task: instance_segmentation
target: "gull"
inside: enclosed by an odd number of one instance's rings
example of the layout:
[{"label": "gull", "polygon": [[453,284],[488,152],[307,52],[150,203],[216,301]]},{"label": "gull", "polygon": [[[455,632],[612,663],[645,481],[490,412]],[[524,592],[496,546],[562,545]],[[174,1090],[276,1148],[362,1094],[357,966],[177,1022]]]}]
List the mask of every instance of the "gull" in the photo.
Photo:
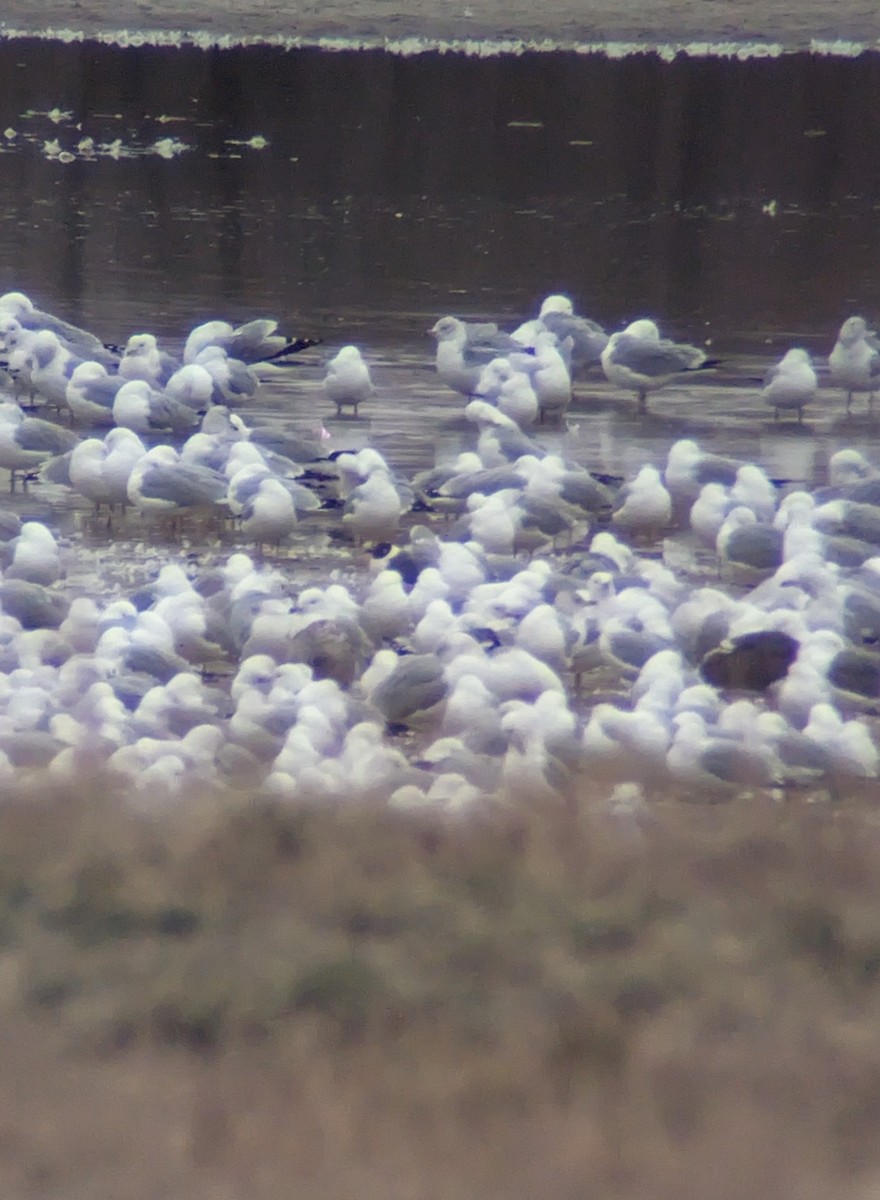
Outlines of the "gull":
[{"label": "gull", "polygon": [[729,487],[735,483],[738,470],[744,464],[740,461],[720,455],[704,452],[697,442],[691,439],[680,439],[673,444],[668,453],[664,476],[664,482],[675,499],[695,499],[704,485],[711,483],[719,484]]},{"label": "gull", "polygon": [[736,506],[730,496],[729,490],[721,483],[707,483],[703,487],[690,509],[689,520],[690,526],[700,541],[709,546],[715,546],[718,533],[731,509]]},{"label": "gull", "polygon": [[4,614],[17,620],[25,630],[48,628],[57,629],[67,615],[69,605],[64,596],[41,585],[24,580],[4,580],[0,584],[0,605]]},{"label": "gull", "polygon": [[600,325],[590,319],[576,315],[570,297],[559,294],[554,294],[546,297],[543,301],[537,318],[526,322],[513,332],[512,338],[523,346],[534,346],[536,337],[545,330],[553,333],[561,343],[570,337],[572,343],[571,362],[574,369],[599,363],[601,355],[608,342],[608,336]]},{"label": "gull", "polygon": [[466,406],[464,412],[466,419],[477,424],[480,431],[477,452],[482,463],[489,468],[513,461],[526,454],[531,454],[540,459],[547,453],[537,443],[520,429],[516,422],[483,399],[473,398]]},{"label": "gull", "polygon": [[[279,544],[292,530],[298,520],[297,505],[289,487],[267,470],[262,475],[254,480],[255,486],[248,496],[239,507],[240,526],[245,535],[255,541],[260,550],[264,543]],[[228,495],[233,494],[238,475],[230,482]],[[320,506],[316,498],[312,496],[314,509]],[[301,493],[307,490],[293,484]],[[230,501],[230,509],[234,508]]]},{"label": "gull", "polygon": [[778,497],[776,489],[767,476],[763,469],[754,464],[747,463],[739,468],[730,495],[734,505],[741,505],[751,509],[760,520],[772,521],[776,512]]},{"label": "gull", "polygon": [[199,426],[199,417],[191,408],[163,392],[156,391],[144,380],[132,380],[123,384],[113,400],[112,413],[116,425],[127,428],[137,433],[150,433],[160,430],[183,432]]},{"label": "gull", "polygon": [[613,524],[630,531],[633,535],[654,538],[672,522],[672,501],[669,493],[663,484],[659,470],[651,465],[644,465],[639,471],[631,483],[624,485],[617,497],[618,501],[612,516]]},{"label": "gull", "polygon": [[[233,470],[233,462],[231,458],[226,471],[229,482],[227,493],[227,502],[233,516],[243,516],[245,510],[261,489],[264,481],[271,480],[284,490],[296,513],[318,510],[321,506],[321,502],[314,492],[293,480],[273,472],[264,463],[250,463]],[[264,495],[263,508],[266,496],[276,496],[280,500],[280,493],[274,489],[263,489]]]},{"label": "gull", "polygon": [[12,544],[13,548],[12,561],[5,571],[5,579],[18,579],[46,586],[56,583],[60,574],[60,562],[58,545],[52,532],[39,521],[29,521],[24,523],[18,536]]},{"label": "gull", "polygon": [[[111,507],[120,500],[117,490],[105,476],[105,465],[111,449],[101,438],[89,438],[82,441],[69,452],[67,471],[70,486],[79,494],[94,503],[96,512],[102,503]],[[133,461],[145,454],[145,448],[138,438]],[[125,501],[126,495],[123,487],[121,502]]]},{"label": "gull", "polygon": [[732,567],[735,575],[746,576],[751,579],[763,577],[775,571],[783,561],[783,532],[771,525],[760,523],[752,510],[744,506],[737,506],[730,511],[718,533],[716,541],[716,550],[720,558]]},{"label": "gull", "polygon": [[211,373],[204,365],[193,363],[182,366],[171,375],[164,387],[164,393],[197,412],[207,414],[214,402],[215,394],[215,381]]},{"label": "gull", "polygon": [[37,418],[27,418],[18,405],[4,401],[0,406],[0,466],[10,471],[10,490],[14,490],[15,475],[21,473],[25,476],[50,458],[65,453],[76,445],[79,439],[76,435],[50,422]]},{"label": "gull", "polygon": [[143,380],[155,388],[163,388],[171,377],[181,366],[180,362],[159,349],[157,338],[149,333],[130,335],[123,352],[119,365],[119,375],[125,380]]},{"label": "gull", "polygon": [[126,381],[118,375],[110,375],[104,365],[95,361],[84,361],[76,365],[67,383],[65,395],[66,403],[72,415],[72,419],[93,425],[110,425],[114,423],[113,404],[117,394]]},{"label": "gull", "polygon": [[373,387],[368,366],[363,360],[360,350],[355,345],[346,345],[327,364],[323,385],[328,398],[336,407],[336,417],[341,417],[343,407],[350,406],[357,418],[359,404],[373,396]]},{"label": "gull", "polygon": [[351,531],[356,540],[377,542],[393,540],[396,534],[400,517],[405,509],[405,504],[391,476],[386,470],[376,469],[357,487],[350,494],[346,502],[343,522]]},{"label": "gull", "polygon": [[231,356],[247,363],[270,362],[320,344],[321,339],[305,338],[290,338],[278,332],[278,321],[270,318],[263,318],[250,321],[236,327],[225,321],[215,320],[204,323],[191,331],[185,344],[183,358],[185,363],[195,362],[206,347],[220,347]]},{"label": "gull", "polygon": [[811,708],[808,721],[803,731],[804,736],[819,746],[831,769],[841,774],[869,778],[877,777],[880,756],[867,727],[857,719],[845,721],[831,704],[820,702]]},{"label": "gull", "polygon": [[570,371],[555,334],[548,331],[539,334],[535,340],[534,354],[516,354],[512,358],[513,365],[529,375],[538,401],[540,422],[544,422],[549,415],[562,422],[572,398]]},{"label": "gull", "polygon": [[13,379],[16,399],[24,390],[28,390],[32,403],[35,398],[35,393],[31,383],[30,372],[30,353],[36,337],[36,332],[23,329],[16,318],[0,310],[0,335],[5,353],[4,365],[7,372]]},{"label": "gull", "polygon": [[42,395],[48,405],[60,410],[67,408],[67,386],[75,368],[83,360],[66,349],[56,335],[47,329],[37,333],[31,346],[26,362],[32,390]]},{"label": "gull", "polygon": [[766,374],[762,394],[763,398],[774,410],[774,418],[778,419],[780,410],[797,410],[799,423],[803,421],[803,408],[814,400],[818,389],[818,381],[810,356],[806,350],[795,348],[789,350],[777,364]]},{"label": "gull", "polygon": [[107,503],[112,506],[117,505],[124,508],[128,501],[127,489],[129,477],[135,465],[146,452],[146,448],[135,432],[124,428],[115,428],[106,434],[104,440],[105,456],[102,468],[102,475],[108,492]]},{"label": "gull", "polygon": [[835,344],[829,356],[828,363],[832,382],[847,392],[847,411],[850,411],[854,394],[867,392],[869,396],[869,406],[873,406],[874,393],[880,388],[880,344],[875,333],[869,330],[866,322],[862,317],[854,316],[844,321]]},{"label": "gull", "polygon": [[466,324],[451,315],[439,319],[427,333],[438,341],[435,362],[437,373],[442,381],[453,390],[469,397],[476,393],[483,366],[498,354],[499,350],[516,349],[518,345],[507,335],[500,335],[494,326],[482,328],[494,330],[490,345],[477,345],[470,341]]},{"label": "gull", "polygon": [[705,352],[689,344],[678,344],[667,338],[661,338],[656,323],[647,319],[639,319],[626,327],[623,331],[612,334],[600,357],[603,370],[608,380],[618,386],[637,391],[640,412],[647,411],[647,394],[663,386],[677,375],[709,365]]},{"label": "gull", "polygon": [[484,368],[479,377],[475,395],[496,405],[499,411],[516,423],[521,428],[532,425],[539,415],[539,401],[528,375],[518,369],[506,358],[498,357],[491,360]]},{"label": "gull", "polygon": [[206,468],[182,463],[176,451],[170,446],[158,446],[144,454],[133,467],[127,485],[127,499],[141,511],[163,513],[176,517],[184,511],[212,509],[225,501],[227,485],[224,475]]},{"label": "gull", "polygon": [[776,782],[782,766],[770,742],[757,741],[751,744],[716,727],[708,727],[698,712],[684,711],[672,717],[673,739],[666,756],[667,769],[676,780],[712,791],[734,792],[745,786],[766,786]]},{"label": "gull", "polygon": [[0,296],[0,311],[6,311],[16,318],[23,329],[34,332],[48,330],[70,346],[76,353],[84,358],[97,358],[103,361],[112,356],[105,345],[95,335],[64,320],[36,308],[30,298],[20,292],[10,292]]},{"label": "gull", "polygon": [[379,650],[361,681],[369,698],[389,724],[422,727],[440,719],[448,688],[440,661],[435,654],[417,654],[398,657],[393,650]]},{"label": "gull", "polygon": [[223,347],[211,344],[200,351],[194,360],[194,365],[202,366],[210,375],[215,383],[212,398],[215,403],[227,405],[252,397],[259,385],[259,379],[253,370],[243,361],[230,356]]}]

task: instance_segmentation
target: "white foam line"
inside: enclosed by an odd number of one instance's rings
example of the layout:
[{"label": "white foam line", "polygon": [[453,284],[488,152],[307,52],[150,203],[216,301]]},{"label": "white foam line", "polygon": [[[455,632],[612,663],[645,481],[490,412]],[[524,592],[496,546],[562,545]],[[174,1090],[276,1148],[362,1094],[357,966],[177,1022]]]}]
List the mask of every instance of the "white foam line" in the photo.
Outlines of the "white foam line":
[{"label": "white foam line", "polygon": [[826,57],[853,57],[880,49],[880,39],[870,42],[813,39],[807,46],[788,45],[778,42],[701,41],[652,43],[628,41],[589,42],[562,42],[549,39],[436,39],[414,36],[405,38],[262,35],[251,36],[221,35],[205,31],[161,30],[142,31],[110,30],[91,33],[66,28],[37,30],[4,28],[0,24],[0,40],[33,39],[66,43],[94,42],[119,47],[149,46],[178,48],[188,46],[203,49],[228,49],[255,46],[269,46],[290,50],[312,48],[330,52],[361,50],[381,50],[404,58],[429,53],[452,54],[481,58],[538,53],[564,52],[618,59],[639,55],[653,54],[669,62],[680,55],[690,58],[761,59],[806,52]]}]

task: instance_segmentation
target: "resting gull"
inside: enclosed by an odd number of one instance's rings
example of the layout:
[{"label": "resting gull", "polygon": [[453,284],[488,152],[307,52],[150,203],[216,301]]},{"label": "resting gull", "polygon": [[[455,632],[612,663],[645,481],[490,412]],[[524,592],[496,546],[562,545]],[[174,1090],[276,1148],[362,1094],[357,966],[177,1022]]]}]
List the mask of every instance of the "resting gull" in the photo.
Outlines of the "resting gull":
[{"label": "resting gull", "polygon": [[676,343],[666,338],[661,338],[657,325],[649,319],[639,319],[626,327],[623,331],[612,334],[601,356],[601,364],[608,380],[620,387],[637,391],[640,412],[647,411],[647,394],[659,389],[677,375],[710,365],[704,352],[695,346]]},{"label": "resting gull", "polygon": [[126,381],[118,375],[110,375],[104,365],[95,361],[84,361],[76,365],[67,383],[65,396],[73,421],[81,421],[90,425],[114,425],[113,404],[117,394]]},{"label": "resting gull", "polygon": [[124,381],[139,380],[147,382],[152,388],[163,389],[170,378],[181,366],[181,362],[159,349],[157,338],[151,333],[141,333],[130,336],[125,346],[119,366],[119,374]]},{"label": "resting gull", "polygon": [[225,321],[215,320],[206,322],[192,330],[186,341],[183,357],[185,363],[198,361],[200,353],[208,347],[220,347],[232,357],[247,363],[256,363],[276,361],[320,344],[321,339],[305,338],[290,338],[278,332],[278,322],[270,318],[257,318],[236,327]]},{"label": "resting gull", "polygon": [[83,358],[98,358],[103,361],[110,357],[107,347],[93,334],[49,313],[37,309],[30,298],[20,292],[10,292],[0,296],[0,311],[7,311],[16,318],[25,330],[34,332],[48,330],[64,341]]},{"label": "resting gull", "polygon": [[158,446],[144,454],[133,467],[127,485],[127,495],[130,502],[141,511],[169,514],[175,516],[185,511],[211,510],[226,500],[227,482],[224,476],[210,469],[182,463],[176,451],[171,446]]},{"label": "resting gull", "polygon": [[569,297],[561,294],[553,294],[547,296],[542,302],[538,317],[524,323],[513,332],[512,338],[524,346],[534,346],[538,334],[545,330],[554,334],[561,344],[571,338],[571,362],[574,369],[598,363],[609,338],[602,327],[592,320],[575,314],[573,303]]},{"label": "resting gull", "polygon": [[191,408],[163,392],[155,390],[144,380],[133,380],[122,384],[113,401],[112,415],[116,425],[127,428],[139,434],[165,430],[179,433],[199,427],[199,417]]}]

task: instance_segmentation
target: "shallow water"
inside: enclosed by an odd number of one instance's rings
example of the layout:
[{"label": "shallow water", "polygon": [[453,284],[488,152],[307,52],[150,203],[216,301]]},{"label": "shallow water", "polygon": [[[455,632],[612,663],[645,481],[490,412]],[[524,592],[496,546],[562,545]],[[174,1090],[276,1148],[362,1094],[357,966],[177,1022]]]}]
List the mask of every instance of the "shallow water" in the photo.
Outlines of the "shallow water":
[{"label": "shallow water", "polygon": [[[404,470],[425,465],[463,443],[459,403],[434,385],[426,327],[443,311],[519,320],[549,290],[564,290],[609,327],[649,312],[672,334],[706,342],[724,363],[715,379],[661,393],[644,421],[599,379],[580,381],[565,446],[592,467],[619,474],[664,455],[670,441],[690,430],[714,446],[761,459],[778,478],[819,479],[829,450],[848,441],[873,442],[877,430],[867,417],[844,418],[840,396],[829,392],[805,428],[770,421],[756,393],[766,362],[796,341],[822,355],[844,315],[880,307],[880,165],[872,151],[880,134],[880,57],[821,58],[804,55],[749,61],[531,54],[479,60],[430,53],[405,59],[378,52],[328,54],[261,48],[212,50],[0,42],[0,280],[116,341],[145,328],[175,339],[203,317],[274,313],[298,333],[322,335],[328,347],[356,340],[373,360],[381,398],[361,422],[327,422],[339,445],[372,440]],[[309,424],[325,412],[315,388],[323,352],[265,388],[257,408]]]}]

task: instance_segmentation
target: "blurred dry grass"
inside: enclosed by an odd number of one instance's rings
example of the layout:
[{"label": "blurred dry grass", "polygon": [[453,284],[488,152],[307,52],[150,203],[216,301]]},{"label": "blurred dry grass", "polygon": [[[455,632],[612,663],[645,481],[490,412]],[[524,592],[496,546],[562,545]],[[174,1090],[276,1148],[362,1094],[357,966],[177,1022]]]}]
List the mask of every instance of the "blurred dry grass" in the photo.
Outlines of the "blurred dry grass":
[{"label": "blurred dry grass", "polygon": [[644,830],[613,820],[587,797],[576,811],[514,809],[459,821],[367,807],[347,811],[283,810],[240,800],[192,801],[151,820],[131,813],[100,789],[87,797],[57,796],[5,804],[0,822],[0,1196],[95,1200],[266,1200],[319,1197],[323,1200],[580,1200],[586,1196],[651,1200],[869,1198],[880,1192],[880,828],[869,804],[773,804],[764,797],[712,807],[660,801]]}]

